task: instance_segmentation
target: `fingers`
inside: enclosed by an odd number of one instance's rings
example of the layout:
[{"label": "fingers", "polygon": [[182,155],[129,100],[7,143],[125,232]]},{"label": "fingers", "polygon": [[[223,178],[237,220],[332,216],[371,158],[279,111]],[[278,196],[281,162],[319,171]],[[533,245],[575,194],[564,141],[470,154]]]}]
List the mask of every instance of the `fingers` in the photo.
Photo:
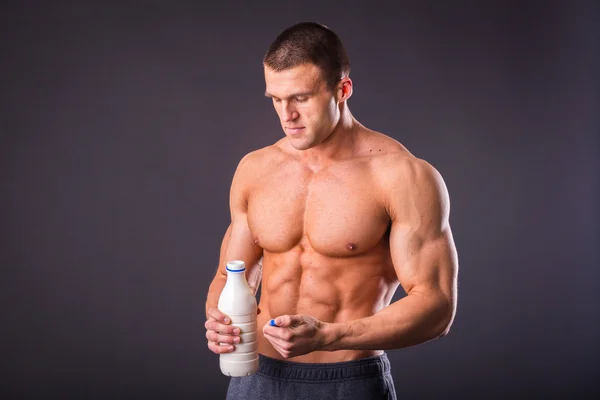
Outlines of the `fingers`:
[{"label": "fingers", "polygon": [[229,353],[235,350],[235,347],[231,345],[220,345],[217,343],[208,341],[208,347],[212,352],[216,354],[220,354]]},{"label": "fingers", "polygon": [[216,332],[211,331],[207,331],[206,336],[208,340],[208,347],[213,353],[220,354],[233,352],[235,349],[234,345],[240,342],[240,336],[235,336],[221,335]]},{"label": "fingers", "polygon": [[224,335],[217,333],[219,332],[211,331],[207,331],[206,336],[209,342],[213,342],[218,343],[223,345],[228,344],[235,344],[239,343],[241,339],[240,338],[239,336]]},{"label": "fingers", "polygon": [[231,321],[229,317],[216,308],[210,308],[207,313],[208,313],[208,317],[213,319],[221,323],[225,324],[229,324]]},{"label": "fingers", "polygon": [[275,350],[279,353],[285,358],[289,358],[291,355],[291,349],[292,351],[291,343],[285,341],[276,337],[268,335],[265,335],[265,337],[271,344]]},{"label": "fingers", "polygon": [[302,323],[302,315],[283,315],[271,320],[267,324],[274,327],[288,328],[292,328],[297,326]]},{"label": "fingers", "polygon": [[220,354],[232,352],[235,350],[234,344],[240,343],[240,336],[236,336],[240,334],[240,329],[232,326],[221,324],[213,320],[209,320],[204,324],[207,330],[206,335],[208,342],[208,347],[213,353]]},{"label": "fingers", "polygon": [[223,324],[211,319],[210,319],[205,322],[205,327],[208,331],[212,331],[230,335],[239,335],[240,329],[237,327],[231,325]]},{"label": "fingers", "polygon": [[265,337],[270,338],[279,339],[283,341],[288,341],[292,339],[294,335],[294,333],[288,329],[284,327],[276,326],[271,325],[271,322],[269,322],[263,326],[263,333]]},{"label": "fingers", "polygon": [[235,350],[234,344],[239,343],[240,339],[239,335],[241,330],[237,327],[230,325],[231,321],[227,315],[215,308],[211,308],[207,312],[208,317],[205,323],[206,333],[206,337],[208,341],[208,347],[213,353],[220,354],[229,353]]},{"label": "fingers", "polygon": [[296,319],[295,316],[289,315],[283,315],[278,317],[274,321],[277,327],[291,327],[293,326]]}]

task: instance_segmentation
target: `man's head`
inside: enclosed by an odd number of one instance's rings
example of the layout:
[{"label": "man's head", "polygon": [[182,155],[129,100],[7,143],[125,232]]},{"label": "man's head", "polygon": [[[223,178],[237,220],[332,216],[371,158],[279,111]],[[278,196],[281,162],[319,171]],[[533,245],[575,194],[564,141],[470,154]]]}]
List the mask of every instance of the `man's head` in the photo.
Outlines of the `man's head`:
[{"label": "man's head", "polygon": [[350,62],[340,38],[326,26],[311,22],[304,22],[292,26],[283,31],[270,46],[263,59],[263,64],[273,70],[279,72],[308,63],[316,65],[321,71],[329,89],[334,90],[339,81],[350,73]]},{"label": "man's head", "polygon": [[340,104],[346,101],[352,92],[352,83],[348,76],[350,69],[350,63],[340,39],[334,32],[322,25],[308,22],[295,25],[283,31],[270,46],[263,60],[265,69],[266,95],[272,98],[283,128],[291,143],[296,148],[302,150],[316,146],[329,136],[339,121],[340,117]]}]

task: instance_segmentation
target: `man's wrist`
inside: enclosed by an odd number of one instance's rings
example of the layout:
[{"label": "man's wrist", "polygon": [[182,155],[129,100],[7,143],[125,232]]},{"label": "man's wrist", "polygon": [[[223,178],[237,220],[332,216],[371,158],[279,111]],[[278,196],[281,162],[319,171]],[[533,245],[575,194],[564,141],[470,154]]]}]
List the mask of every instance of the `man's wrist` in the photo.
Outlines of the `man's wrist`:
[{"label": "man's wrist", "polygon": [[324,338],[325,338],[324,342],[323,351],[334,351],[342,349],[343,339],[347,333],[349,329],[349,323],[326,323],[323,328],[325,333]]}]

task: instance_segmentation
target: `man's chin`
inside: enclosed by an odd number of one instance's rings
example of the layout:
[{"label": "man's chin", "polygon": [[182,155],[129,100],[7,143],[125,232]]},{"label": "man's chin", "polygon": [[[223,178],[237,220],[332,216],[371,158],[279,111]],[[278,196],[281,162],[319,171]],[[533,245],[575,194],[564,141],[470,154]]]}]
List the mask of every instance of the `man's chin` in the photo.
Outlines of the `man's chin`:
[{"label": "man's chin", "polygon": [[309,149],[314,146],[313,145],[312,143],[305,140],[295,139],[288,136],[289,143],[297,150],[301,151]]}]

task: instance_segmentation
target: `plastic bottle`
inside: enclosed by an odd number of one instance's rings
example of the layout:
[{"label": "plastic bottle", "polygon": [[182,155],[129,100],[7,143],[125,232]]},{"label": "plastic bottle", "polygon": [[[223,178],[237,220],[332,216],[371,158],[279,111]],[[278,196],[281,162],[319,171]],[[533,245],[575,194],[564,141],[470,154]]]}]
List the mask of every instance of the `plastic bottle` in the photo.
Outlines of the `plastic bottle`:
[{"label": "plastic bottle", "polygon": [[258,355],[257,328],[257,306],[256,299],[252,290],[247,283],[245,272],[246,270],[244,261],[228,261],[226,268],[227,272],[227,280],[218,301],[218,309],[229,317],[232,325],[240,328],[240,343],[234,344],[235,350],[230,353],[220,354],[220,367],[223,374],[236,377],[250,375],[256,372],[259,364]]}]

